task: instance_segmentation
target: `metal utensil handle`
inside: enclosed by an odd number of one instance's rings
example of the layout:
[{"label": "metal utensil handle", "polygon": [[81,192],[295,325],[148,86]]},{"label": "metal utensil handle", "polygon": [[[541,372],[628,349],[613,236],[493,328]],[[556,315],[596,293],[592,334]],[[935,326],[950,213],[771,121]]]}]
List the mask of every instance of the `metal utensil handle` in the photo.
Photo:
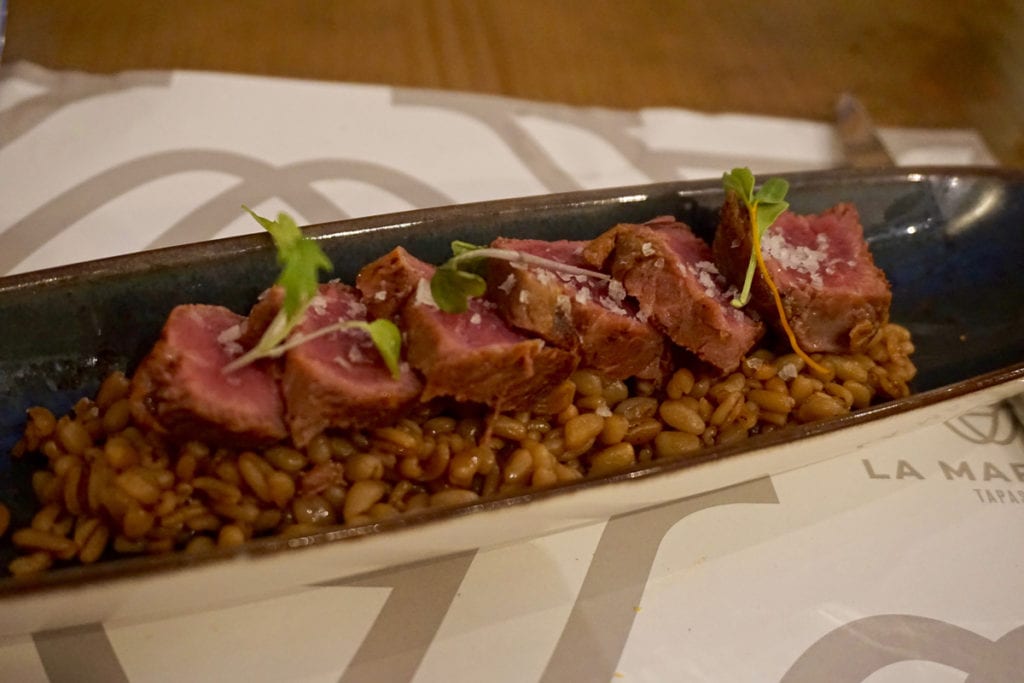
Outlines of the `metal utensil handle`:
[{"label": "metal utensil handle", "polygon": [[836,124],[847,165],[856,168],[874,168],[895,166],[894,161],[877,134],[875,126],[866,108],[856,97],[849,93],[843,93],[838,99],[836,105]]}]

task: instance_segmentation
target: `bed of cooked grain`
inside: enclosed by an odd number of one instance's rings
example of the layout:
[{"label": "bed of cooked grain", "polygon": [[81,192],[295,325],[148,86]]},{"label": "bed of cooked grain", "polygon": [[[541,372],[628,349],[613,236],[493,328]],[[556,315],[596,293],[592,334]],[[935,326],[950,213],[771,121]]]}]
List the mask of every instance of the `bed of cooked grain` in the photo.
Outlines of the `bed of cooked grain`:
[{"label": "bed of cooked grain", "polygon": [[[40,452],[48,465],[34,473],[32,483],[39,507],[29,525],[13,530],[10,538],[21,554],[7,566],[12,575],[36,574],[56,564],[91,563],[107,557],[182,551],[189,553],[241,544],[251,538],[279,534],[301,535],[334,524],[356,525],[431,507],[457,505],[485,497],[605,474],[657,459],[683,457],[713,445],[731,443],[788,425],[834,417],[885,399],[905,396],[915,369],[909,357],[914,348],[908,330],[891,323],[880,331],[864,355],[815,355],[828,375],[814,374],[798,357],[759,350],[746,357],[739,371],[720,377],[687,367],[677,368],[661,386],[641,381],[610,381],[589,370],[579,370],[547,400],[555,415],[522,413],[488,416],[475,411],[433,408],[380,429],[323,434],[302,451],[283,444],[261,452],[214,449],[198,441],[174,446],[132,424],[127,378],[118,372],[107,378],[94,399],[82,398],[69,415],[58,418],[45,408],[33,407],[15,453]],[[7,532],[11,514],[0,502],[0,536]]]}]

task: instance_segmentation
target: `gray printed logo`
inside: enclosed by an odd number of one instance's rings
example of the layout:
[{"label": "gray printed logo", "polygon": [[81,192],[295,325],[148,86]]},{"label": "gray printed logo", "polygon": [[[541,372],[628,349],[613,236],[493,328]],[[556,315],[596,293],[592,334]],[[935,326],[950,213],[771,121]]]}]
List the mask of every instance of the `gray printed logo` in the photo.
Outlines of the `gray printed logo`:
[{"label": "gray printed logo", "polygon": [[779,504],[771,479],[766,477],[704,494],[614,517],[607,523],[576,602],[554,652],[541,679],[542,683],[561,683],[567,681],[612,681],[636,615],[635,607],[639,604],[661,542],[670,529],[690,515],[716,506],[738,504]]},{"label": "gray printed logo", "polygon": [[1024,626],[1015,628],[994,642],[974,632],[939,620],[914,615],[892,614],[868,617],[851,622],[834,630],[816,642],[797,660],[781,679],[781,683],[861,683],[873,674],[892,664],[916,660],[939,663],[968,673],[965,683],[1021,683],[1024,679]]},{"label": "gray printed logo", "polygon": [[[611,680],[635,618],[635,606],[639,603],[663,537],[673,526],[691,514],[720,505],[779,503],[770,479],[764,478],[611,518],[606,525],[577,600],[543,676],[542,682]],[[411,680],[437,632],[476,553],[470,552],[380,573],[360,579],[339,581],[337,585],[390,586],[394,588],[372,628],[339,681],[346,683]]]},{"label": "gray printed logo", "polygon": [[946,426],[961,438],[969,442],[980,445],[993,443],[1004,445],[1010,444],[1019,436],[1024,437],[1024,427],[1014,417],[1008,408],[1002,404],[997,404],[975,409],[957,418],[946,422]]}]

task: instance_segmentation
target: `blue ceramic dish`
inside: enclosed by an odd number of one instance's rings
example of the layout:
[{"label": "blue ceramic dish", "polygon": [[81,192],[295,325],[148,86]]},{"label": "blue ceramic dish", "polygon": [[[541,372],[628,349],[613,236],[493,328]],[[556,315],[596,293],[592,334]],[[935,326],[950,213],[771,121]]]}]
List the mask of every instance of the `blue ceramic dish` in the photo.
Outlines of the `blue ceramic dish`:
[{"label": "blue ceramic dish", "polygon": [[[828,423],[798,427],[682,462],[661,462],[618,475],[593,479],[539,494],[527,494],[363,529],[333,530],[306,543],[326,542],[429,522],[446,515],[526,503],[536,498],[631,478],[652,477],[789,440],[838,429],[1024,379],[1024,171],[963,167],[819,172],[790,175],[789,201],[798,213],[818,212],[844,200],[857,205],[877,264],[886,271],[895,293],[891,318],[912,330],[919,372],[913,396]],[[154,342],[171,307],[186,302],[218,303],[244,313],[277,273],[269,237],[254,234],[0,278],[0,452],[0,499],[13,509],[16,524],[31,516],[30,462],[12,460],[9,454],[23,426],[25,408],[40,404],[62,413],[80,396],[93,394],[104,376],[116,368],[129,371]],[[454,238],[482,244],[497,236],[581,239],[595,236],[620,221],[639,222],[670,213],[710,238],[723,197],[719,181],[667,183],[447,207],[316,225],[308,228],[335,263],[337,276],[351,283],[360,266],[400,244],[426,261],[443,262]],[[105,562],[94,566],[59,570],[29,583],[0,578],[0,594],[181,566],[185,559],[173,555]],[[252,542],[248,552],[275,552],[294,545],[273,538]],[[6,564],[14,549],[0,544],[0,561]]]}]

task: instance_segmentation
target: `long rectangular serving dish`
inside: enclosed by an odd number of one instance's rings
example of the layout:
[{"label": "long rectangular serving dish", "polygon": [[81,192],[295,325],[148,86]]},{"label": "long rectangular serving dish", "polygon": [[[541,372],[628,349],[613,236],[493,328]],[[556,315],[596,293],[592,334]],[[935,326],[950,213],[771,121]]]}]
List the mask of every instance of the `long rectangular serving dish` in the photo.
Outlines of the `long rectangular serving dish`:
[{"label": "long rectangular serving dish", "polygon": [[[818,212],[844,200],[857,205],[876,261],[888,275],[894,291],[892,318],[913,331],[918,369],[914,395],[834,420],[792,428],[682,460],[657,462],[622,473],[529,493],[352,528],[336,528],[301,538],[256,540],[236,550],[187,557],[181,554],[105,561],[91,566],[55,570],[33,579],[0,578],[0,636],[122,617],[152,617],[254,599],[406,563],[559,531],[813,463],[1024,391],[1024,171],[963,167],[821,172],[788,175],[791,205],[800,213]],[[93,394],[103,376],[115,369],[130,371],[155,340],[168,313],[177,303],[218,303],[243,313],[277,274],[273,251],[267,235],[253,235],[119,257],[0,279],[0,498],[22,523],[32,515],[29,464],[10,457],[30,405],[45,405],[60,414],[80,396]],[[335,263],[337,277],[350,283],[361,266],[399,244],[426,261],[443,262],[453,238],[484,244],[496,236],[589,239],[619,222],[641,222],[660,215],[673,215],[710,238],[723,197],[719,180],[666,183],[447,207],[317,225],[308,228]],[[8,537],[0,540],[0,560],[5,565],[14,554]]]}]

